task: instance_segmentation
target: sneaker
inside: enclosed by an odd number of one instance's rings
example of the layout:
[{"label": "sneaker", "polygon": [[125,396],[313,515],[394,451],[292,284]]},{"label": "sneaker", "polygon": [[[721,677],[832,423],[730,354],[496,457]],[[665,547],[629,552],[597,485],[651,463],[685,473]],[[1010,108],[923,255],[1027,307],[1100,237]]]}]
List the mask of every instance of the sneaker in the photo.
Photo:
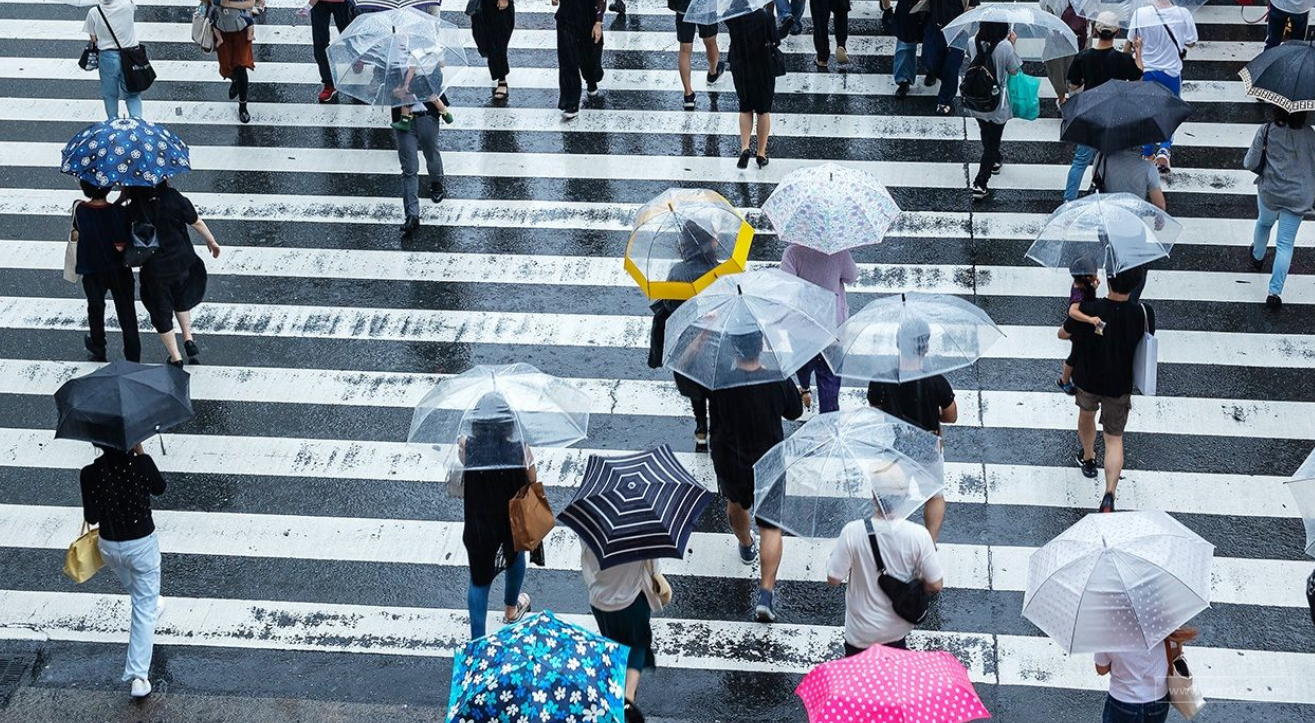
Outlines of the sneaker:
[{"label": "sneaker", "polygon": [[695,452],[706,452],[708,449],[708,436],[707,432],[700,431],[696,431],[694,435],[695,441]]},{"label": "sneaker", "polygon": [[513,624],[522,620],[531,609],[531,599],[529,595],[525,593],[521,593],[518,598],[516,608],[516,612],[514,616],[509,618],[504,616],[503,621],[504,624]]},{"label": "sneaker", "polygon": [[337,91],[335,87],[331,85],[325,85],[319,93],[317,97],[319,103],[328,103],[334,100],[337,95]]},{"label": "sneaker", "polygon": [[407,216],[404,222],[399,228],[399,233],[402,238],[407,239],[411,238],[415,232],[421,225],[420,220],[418,216]]},{"label": "sneaker", "polygon": [[761,589],[758,601],[755,611],[755,620],[762,623],[774,623],[777,619],[777,615],[774,609],[774,594],[772,590]]},{"label": "sneaker", "polygon": [[1258,259],[1251,257],[1251,267],[1253,271],[1257,272],[1261,272],[1263,268],[1265,258],[1262,255],[1262,258]]},{"label": "sneaker", "polygon": [[199,357],[199,348],[194,340],[184,340],[184,353],[187,358],[192,361]]},{"label": "sneaker", "polygon": [[1056,385],[1066,394],[1072,396],[1076,394],[1077,389],[1075,384],[1072,381],[1066,382],[1056,379]]},{"label": "sneaker", "polygon": [[991,191],[987,187],[975,184],[971,188],[972,200],[977,201],[981,201],[989,198]]},{"label": "sneaker", "polygon": [[906,81],[899,81],[895,93],[895,97],[904,97],[908,95],[911,84]]},{"label": "sneaker", "polygon": [[727,66],[726,62],[723,60],[719,60],[716,67],[712,69],[707,73],[706,82],[710,84],[716,83],[725,73]]},{"label": "sneaker", "polygon": [[780,24],[778,28],[778,36],[783,38],[789,35],[795,24],[795,21],[793,17],[786,17]]},{"label": "sneaker", "polygon": [[826,60],[820,57],[815,57],[815,65],[820,68],[829,68],[829,60]]},{"label": "sneaker", "polygon": [[1162,149],[1154,154],[1154,162],[1160,174],[1168,174],[1171,170],[1170,155],[1168,151]]},{"label": "sneaker", "polygon": [[1274,310],[1281,308],[1282,302],[1280,296],[1271,293],[1267,298],[1265,303],[1267,308]]},{"label": "sneaker", "polygon": [[144,698],[150,695],[152,691],[152,687],[148,679],[142,678],[136,678],[131,681],[130,694],[132,698]]},{"label": "sneaker", "polygon": [[1002,163],[996,163],[992,165],[991,174],[994,175],[999,175],[1002,169],[1003,165]]},{"label": "sneaker", "polygon": [[1115,511],[1114,503],[1115,499],[1114,494],[1107,492],[1104,495],[1098,509],[1098,512],[1103,513],[1110,513]]},{"label": "sneaker", "polygon": [[442,182],[431,182],[430,196],[432,203],[439,203],[445,199],[445,192]]},{"label": "sneaker", "polygon": [[753,541],[747,546],[737,544],[739,556],[742,563],[747,566],[752,565],[757,558],[757,550],[756,543]]},{"label": "sneaker", "polygon": [[91,361],[100,362],[107,362],[107,352],[106,347],[102,346],[98,347],[94,345],[90,334],[84,336],[84,346],[90,355]]},{"label": "sneaker", "polygon": [[176,360],[166,359],[166,364],[182,369],[184,366],[184,360],[180,359]]},{"label": "sneaker", "polygon": [[401,132],[408,132],[412,129],[413,118],[409,115],[401,115],[398,120],[391,123],[391,127],[395,130]]},{"label": "sneaker", "polygon": [[600,92],[599,86],[595,83],[589,83],[586,88],[586,92],[588,97],[597,97]]},{"label": "sneaker", "polygon": [[579,113],[579,108],[572,108],[562,111],[562,119],[566,121],[572,120],[578,117]]},{"label": "sneaker", "polygon": [[838,64],[845,65],[849,63],[849,57],[846,49],[842,46],[838,46],[836,49],[835,54]]},{"label": "sneaker", "polygon": [[928,87],[933,86],[938,82],[938,78],[933,75],[929,74],[924,77],[923,84]]},{"label": "sneaker", "polygon": [[1083,451],[1079,450],[1075,456],[1075,463],[1079,466],[1084,477],[1091,479],[1097,478],[1097,464],[1095,458],[1085,460]]},{"label": "sneaker", "polygon": [[695,101],[696,95],[692,93],[683,96],[683,109],[687,111],[694,111],[696,106]]},{"label": "sneaker", "polygon": [[801,35],[804,29],[802,22],[795,22],[789,30],[789,35],[794,36]]},{"label": "sneaker", "polygon": [[626,3],[622,0],[614,0],[609,6],[609,10],[618,14],[623,16],[626,12]]}]

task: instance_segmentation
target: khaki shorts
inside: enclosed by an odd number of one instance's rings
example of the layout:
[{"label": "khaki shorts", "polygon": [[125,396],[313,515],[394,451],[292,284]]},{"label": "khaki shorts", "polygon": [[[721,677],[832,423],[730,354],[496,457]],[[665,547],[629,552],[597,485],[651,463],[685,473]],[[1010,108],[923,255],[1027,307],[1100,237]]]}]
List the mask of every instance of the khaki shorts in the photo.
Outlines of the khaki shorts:
[{"label": "khaki shorts", "polygon": [[1089,412],[1100,411],[1099,422],[1104,433],[1116,436],[1122,436],[1125,428],[1131,408],[1131,394],[1126,394],[1119,397],[1109,397],[1096,395],[1086,392],[1079,388],[1076,392],[1075,399],[1077,405],[1081,410]]}]

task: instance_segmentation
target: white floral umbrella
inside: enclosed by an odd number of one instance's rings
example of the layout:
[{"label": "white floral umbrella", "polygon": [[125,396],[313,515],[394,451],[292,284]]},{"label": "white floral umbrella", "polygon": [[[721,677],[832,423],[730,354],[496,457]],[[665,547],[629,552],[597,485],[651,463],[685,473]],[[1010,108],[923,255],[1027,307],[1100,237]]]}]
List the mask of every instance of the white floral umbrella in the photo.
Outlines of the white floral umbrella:
[{"label": "white floral umbrella", "polygon": [[1315,449],[1286,484],[1289,491],[1295,499],[1305,526],[1306,538],[1305,554],[1315,557]]},{"label": "white floral umbrella", "polygon": [[805,246],[830,254],[861,246],[880,243],[901,212],[886,188],[870,173],[832,163],[826,163],[797,170],[784,177],[762,207],[780,238],[786,242]]}]

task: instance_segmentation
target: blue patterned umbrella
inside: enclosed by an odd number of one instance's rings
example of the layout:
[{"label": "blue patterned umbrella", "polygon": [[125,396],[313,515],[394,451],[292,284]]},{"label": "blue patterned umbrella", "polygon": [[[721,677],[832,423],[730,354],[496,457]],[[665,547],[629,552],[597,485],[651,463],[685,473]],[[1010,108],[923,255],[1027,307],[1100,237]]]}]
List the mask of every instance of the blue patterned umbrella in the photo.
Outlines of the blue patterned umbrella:
[{"label": "blue patterned umbrella", "polygon": [[529,722],[581,723],[623,723],[625,668],[630,648],[580,627],[562,622],[551,611],[544,611],[492,634],[466,643],[455,655],[447,721],[451,723]]},{"label": "blue patterned umbrella", "polygon": [[62,151],[61,171],[103,188],[115,186],[153,186],[170,177],[191,171],[188,146],[165,127],[137,118],[124,117],[99,122],[89,126],[71,139]]},{"label": "blue patterned umbrella", "polygon": [[563,523],[573,529],[597,556],[601,570],[628,562],[665,557],[681,559],[696,520],[714,497],[676,459],[670,447],[664,445],[656,449],[631,456],[606,458],[594,455],[589,458],[582,483],[574,499],[558,516]]}]

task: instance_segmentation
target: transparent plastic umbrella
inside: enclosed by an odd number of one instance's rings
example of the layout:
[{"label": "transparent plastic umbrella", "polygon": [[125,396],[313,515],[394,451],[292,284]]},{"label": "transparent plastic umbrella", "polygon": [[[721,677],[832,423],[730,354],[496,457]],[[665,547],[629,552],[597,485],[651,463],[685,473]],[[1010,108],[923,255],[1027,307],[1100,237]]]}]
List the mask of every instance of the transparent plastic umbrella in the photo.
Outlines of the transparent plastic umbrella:
[{"label": "transparent plastic umbrella", "polygon": [[1304,524],[1306,535],[1305,553],[1310,556],[1315,557],[1315,451],[1313,451],[1285,485],[1295,499]]},{"label": "transparent plastic umbrella", "polygon": [[713,25],[731,18],[739,17],[751,13],[767,4],[764,0],[691,0],[685,14],[685,22],[703,25]]},{"label": "transparent plastic umbrella", "polygon": [[839,343],[825,350],[824,356],[831,369],[840,376],[879,382],[903,383],[940,374],[971,365],[993,344],[1004,335],[984,311],[959,297],[911,292],[874,300],[844,323],[838,332]]},{"label": "transparent plastic umbrella", "polygon": [[1051,215],[1026,253],[1026,257],[1044,266],[1058,268],[1068,268],[1072,262],[1087,257],[1113,275],[1169,255],[1176,240],[1182,231],[1182,225],[1162,210],[1128,193],[1114,194],[1094,194],[1062,205]]},{"label": "transparent plastic umbrella", "polygon": [[410,105],[440,95],[468,65],[459,29],[454,25],[413,7],[362,14],[328,47],[328,56],[335,87],[343,94],[368,104],[389,107]]},{"label": "transparent plastic umbrella", "polygon": [[591,400],[573,384],[542,372],[527,363],[507,365],[481,365],[442,381],[421,400],[413,415],[407,442],[433,446],[443,460],[446,470],[461,468],[468,470],[515,468],[526,466],[528,456],[527,447],[566,447],[586,438]]},{"label": "transparent plastic umbrella", "polygon": [[763,269],[721,278],[677,309],[667,321],[663,365],[709,389],[723,389],[786,379],[834,341],[835,295],[830,291],[776,269]]},{"label": "transparent plastic umbrella", "polygon": [[877,514],[887,520],[905,519],[943,489],[943,459],[938,436],[868,406],[818,415],[806,423],[785,440],[771,449],[754,465],[755,485],[755,515],[797,536],[830,538],[838,535],[845,523]]},{"label": "transparent plastic umbrella", "polygon": [[649,299],[687,300],[720,277],[744,271],[755,230],[745,220],[736,208],[720,195],[707,189],[673,189],[664,192],[643,206],[637,213],[625,256],[625,268]]},{"label": "transparent plastic umbrella", "polygon": [[1016,49],[1021,58],[1029,60],[1048,60],[1076,54],[1078,50],[1078,40],[1072,30],[1056,15],[1031,6],[1011,3],[994,3],[980,6],[960,15],[945,26],[943,31],[947,44],[966,51],[983,22],[1007,23],[1017,35]]},{"label": "transparent plastic umbrella", "polygon": [[762,207],[782,241],[809,247],[830,255],[860,246],[880,243],[901,212],[886,188],[872,174],[833,163],[826,163],[791,172],[782,179]]},{"label": "transparent plastic umbrella", "polygon": [[1157,511],[1091,513],[1031,555],[1022,615],[1051,637],[1069,654],[1144,651],[1154,646],[1209,605],[1213,545],[1165,513]]},{"label": "transparent plastic umbrella", "polygon": [[[1194,13],[1206,4],[1209,0],[1175,0],[1171,3],[1167,0],[1114,0],[1072,0],[1072,6],[1079,15],[1094,20],[1101,12],[1110,11],[1117,16],[1121,27],[1128,28],[1135,22],[1141,27],[1147,27],[1158,24],[1162,26],[1167,18],[1164,14],[1165,9],[1175,6],[1183,8]],[[1161,12],[1158,17],[1154,12],[1136,14],[1140,8],[1159,8]],[[1047,2],[1060,2],[1060,0],[1043,0]]]}]

